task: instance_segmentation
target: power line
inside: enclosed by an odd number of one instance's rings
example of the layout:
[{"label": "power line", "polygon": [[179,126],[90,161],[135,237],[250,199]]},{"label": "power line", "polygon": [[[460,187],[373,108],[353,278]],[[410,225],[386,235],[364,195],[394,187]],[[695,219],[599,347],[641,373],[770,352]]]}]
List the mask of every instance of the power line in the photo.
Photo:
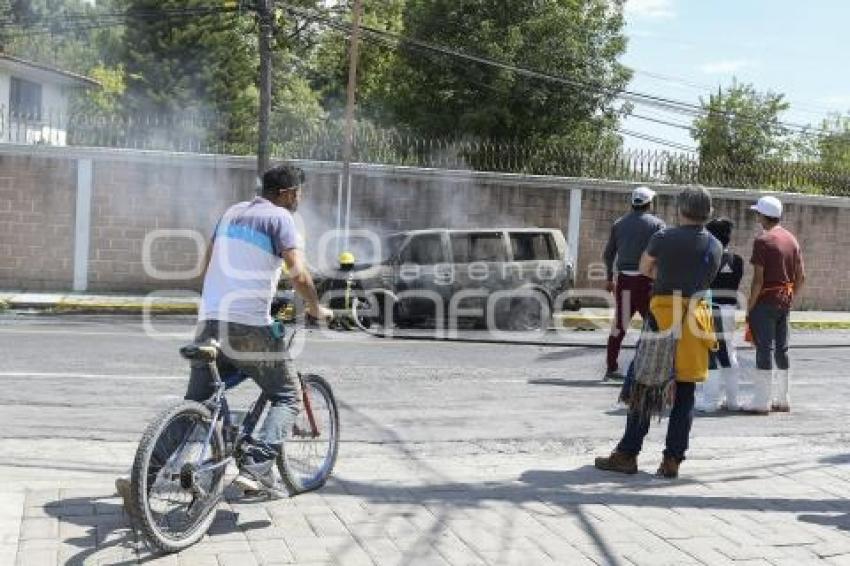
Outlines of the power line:
[{"label": "power line", "polygon": [[[616,89],[587,81],[555,75],[507,63],[490,58],[471,54],[368,26],[362,26],[365,35],[382,37],[417,49],[439,53],[477,63],[511,71],[526,77],[582,88],[638,104],[646,105],[695,117],[702,117],[709,113],[703,106],[683,101],[627,89]],[[330,27],[346,32],[350,31],[350,25],[346,22],[333,18],[329,18],[310,10],[293,6],[279,0],[277,4],[289,12],[305,18],[323,23]],[[787,130],[808,135],[817,135],[810,131],[810,126],[779,121],[778,125]],[[761,124],[758,120],[739,113],[728,111],[713,112],[731,118],[741,119],[756,124]]]},{"label": "power line", "polygon": [[696,148],[664,139],[623,128],[619,128],[618,131],[625,135],[664,146],[690,153],[696,152]]},{"label": "power line", "polygon": [[[614,98],[619,98],[627,101],[693,117],[702,117],[710,112],[704,108],[691,103],[637,91],[618,89],[580,79],[558,76],[485,57],[474,55],[368,26],[361,26],[366,39],[396,48],[402,46],[511,71],[521,76],[583,89]],[[78,32],[124,24],[128,18],[146,19],[179,16],[199,16],[238,11],[240,6],[199,6],[199,7],[164,10],[143,10],[89,14],[64,14],[60,17],[63,22],[76,21],[76,25],[51,28],[43,27],[60,19],[29,19],[27,25],[42,23],[41,29],[30,29],[27,35]],[[275,3],[291,13],[344,32],[350,32],[351,26],[347,22],[327,17],[313,11],[293,6],[284,2],[279,1]],[[811,136],[821,137],[807,126],[779,121],[777,125],[788,130]],[[638,115],[637,118],[683,129],[691,129],[684,125]],[[759,124],[756,119],[724,110],[718,114]],[[22,27],[9,22],[0,22],[0,27]],[[85,19],[101,19],[82,26]],[[651,74],[644,71],[638,71],[644,74]]]},{"label": "power line", "polygon": [[642,115],[635,113],[631,113],[626,116],[631,117],[646,121],[668,126],[688,131],[690,132],[693,129],[692,126],[682,124],[668,121],[652,117]]}]

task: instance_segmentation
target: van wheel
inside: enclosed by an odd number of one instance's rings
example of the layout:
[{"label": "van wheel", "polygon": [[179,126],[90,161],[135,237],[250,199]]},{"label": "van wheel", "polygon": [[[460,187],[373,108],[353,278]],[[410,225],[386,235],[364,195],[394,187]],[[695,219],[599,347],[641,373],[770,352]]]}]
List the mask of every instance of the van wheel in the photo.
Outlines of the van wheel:
[{"label": "van wheel", "polygon": [[551,317],[551,309],[546,296],[539,292],[535,292],[530,295],[523,295],[512,298],[509,312],[507,313],[505,328],[512,331],[532,331],[545,329],[548,327]]}]

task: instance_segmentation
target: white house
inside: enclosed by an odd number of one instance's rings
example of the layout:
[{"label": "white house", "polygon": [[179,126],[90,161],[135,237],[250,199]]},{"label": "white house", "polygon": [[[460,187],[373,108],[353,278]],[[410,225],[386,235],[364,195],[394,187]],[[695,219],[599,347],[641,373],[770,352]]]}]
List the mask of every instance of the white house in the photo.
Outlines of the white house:
[{"label": "white house", "polygon": [[70,92],[75,89],[100,86],[96,80],[38,63],[31,62],[0,52],[0,126],[0,142],[10,143],[66,145],[66,127],[68,115],[68,100]]}]

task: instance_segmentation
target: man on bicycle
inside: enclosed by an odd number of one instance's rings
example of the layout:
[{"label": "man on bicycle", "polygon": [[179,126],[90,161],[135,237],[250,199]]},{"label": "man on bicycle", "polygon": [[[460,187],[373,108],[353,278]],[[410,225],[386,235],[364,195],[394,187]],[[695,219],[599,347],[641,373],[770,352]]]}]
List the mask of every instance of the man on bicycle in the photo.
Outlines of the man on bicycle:
[{"label": "man on bicycle", "polygon": [[[301,169],[281,164],[263,173],[261,195],[252,200],[235,204],[226,211],[218,222],[207,254],[196,341],[218,340],[222,347],[219,364],[224,374],[236,370],[254,380],[270,400],[268,412],[257,435],[246,444],[239,466],[242,476],[255,480],[274,493],[284,489],[274,475],[274,462],[279,454],[286,430],[291,427],[300,405],[297,375],[286,353],[283,338],[273,325],[270,308],[281,274],[281,257],[285,262],[293,287],[306,303],[306,313],[322,321],[332,316],[332,311],[320,305],[316,289],[303,257],[303,246],[292,215],[299,205],[305,175]],[[193,367],[185,399],[203,402],[213,394],[212,384],[205,366]]]},{"label": "man on bicycle", "polygon": [[[258,483],[273,496],[286,496],[285,488],[275,475],[274,466],[287,430],[291,427],[300,406],[300,394],[297,375],[285,350],[285,343],[270,314],[271,305],[281,274],[283,258],[295,291],[305,300],[307,313],[320,320],[331,319],[332,311],[319,305],[317,293],[303,256],[303,246],[292,214],[297,210],[305,176],[301,169],[282,164],[264,172],[261,196],[231,206],[218,221],[204,260],[205,272],[195,342],[217,340],[222,348],[217,360],[222,377],[237,371],[255,381],[270,400],[267,415],[255,438],[249,439],[239,463],[241,485],[259,489]],[[185,399],[201,402],[209,399],[215,391],[206,364],[193,364]],[[119,494],[129,493],[129,481],[120,477],[116,484]]]}]

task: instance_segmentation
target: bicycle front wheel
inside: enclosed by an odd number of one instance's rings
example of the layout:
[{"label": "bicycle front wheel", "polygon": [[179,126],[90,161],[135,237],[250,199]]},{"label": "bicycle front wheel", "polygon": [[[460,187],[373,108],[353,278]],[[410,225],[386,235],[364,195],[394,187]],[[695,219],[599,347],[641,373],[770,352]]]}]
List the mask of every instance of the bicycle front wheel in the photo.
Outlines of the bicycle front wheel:
[{"label": "bicycle front wheel", "polygon": [[131,482],[131,504],[145,536],[156,548],[167,553],[179,551],[197,542],[207,531],[214,518],[216,508],[222,492],[225,466],[209,467],[215,464],[221,464],[225,457],[225,446],[220,432],[216,427],[210,438],[210,428],[214,426],[209,410],[202,404],[186,401],[164,411],[148,426],[139,444],[132,469]]},{"label": "bicycle front wheel", "polygon": [[302,408],[293,425],[287,433],[277,464],[283,481],[292,495],[317,489],[324,485],[331,474],[337,458],[339,437],[339,421],[338,408],[331,387],[321,376],[310,374],[302,378],[304,401]]}]

